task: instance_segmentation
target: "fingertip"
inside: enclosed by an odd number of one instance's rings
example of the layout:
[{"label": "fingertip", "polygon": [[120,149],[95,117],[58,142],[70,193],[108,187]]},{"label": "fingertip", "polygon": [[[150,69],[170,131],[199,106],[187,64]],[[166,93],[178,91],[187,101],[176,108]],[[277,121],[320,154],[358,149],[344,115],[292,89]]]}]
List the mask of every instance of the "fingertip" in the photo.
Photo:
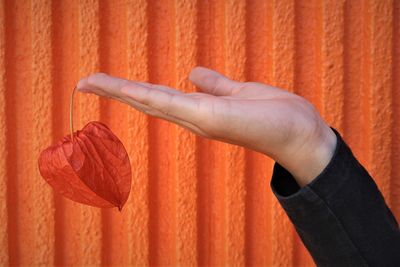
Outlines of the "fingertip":
[{"label": "fingertip", "polygon": [[82,78],[84,79],[79,80],[76,86],[76,89],[80,92],[86,93],[90,93],[91,92],[90,87],[88,83],[87,78]]},{"label": "fingertip", "polygon": [[209,79],[213,77],[212,73],[213,71],[204,67],[198,66],[193,68],[189,76],[189,80],[195,85],[199,87],[203,87],[205,82]]},{"label": "fingertip", "polygon": [[203,67],[195,67],[190,74],[189,78],[192,83],[198,87],[204,92],[214,95],[230,95],[234,89],[240,83],[235,81],[216,71]]},{"label": "fingertip", "polygon": [[87,82],[88,84],[93,86],[97,86],[99,82],[103,82],[106,77],[107,79],[108,75],[105,73],[97,72],[99,73],[94,73],[89,76],[88,75]]},{"label": "fingertip", "polygon": [[189,80],[193,82],[194,82],[198,81],[201,77],[207,74],[207,72],[213,72],[212,70],[205,67],[199,66],[195,66],[191,71],[189,75]]},{"label": "fingertip", "polygon": [[203,91],[210,93],[212,92],[214,87],[215,87],[216,83],[219,78],[224,77],[223,75],[213,70],[203,67],[199,66],[194,68],[193,69],[191,73],[190,72],[189,80]]}]

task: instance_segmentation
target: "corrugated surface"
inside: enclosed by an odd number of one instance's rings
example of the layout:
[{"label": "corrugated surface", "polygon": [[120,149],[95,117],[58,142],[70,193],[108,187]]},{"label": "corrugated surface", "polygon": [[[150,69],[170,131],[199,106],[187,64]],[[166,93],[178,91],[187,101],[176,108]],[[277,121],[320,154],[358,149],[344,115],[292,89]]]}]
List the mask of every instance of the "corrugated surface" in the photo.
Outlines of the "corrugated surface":
[{"label": "corrugated surface", "polygon": [[244,0],[214,1],[190,0],[183,1],[131,0],[119,1],[87,0],[38,0],[24,1],[0,0],[0,265],[222,265],[313,266],[312,260],[268,187],[273,161],[257,153],[233,146],[200,138],[170,123],[146,116],[124,105],[90,95],[77,95],[75,112],[76,130],[91,120],[100,120],[108,124],[127,147],[133,166],[132,194],[122,213],[115,210],[102,210],[77,204],[56,195],[38,174],[37,154],[48,145],[68,133],[68,101],[71,90],[79,78],[98,71],[133,79],[165,84],[190,92],[197,90],[186,80],[192,66],[201,65],[217,69],[236,79],[259,81],[282,87],[302,95],[315,104],[329,123],[341,131],[357,156],[373,176],[396,217],[400,219],[400,16],[400,1],[333,0],[329,1],[248,1]]}]

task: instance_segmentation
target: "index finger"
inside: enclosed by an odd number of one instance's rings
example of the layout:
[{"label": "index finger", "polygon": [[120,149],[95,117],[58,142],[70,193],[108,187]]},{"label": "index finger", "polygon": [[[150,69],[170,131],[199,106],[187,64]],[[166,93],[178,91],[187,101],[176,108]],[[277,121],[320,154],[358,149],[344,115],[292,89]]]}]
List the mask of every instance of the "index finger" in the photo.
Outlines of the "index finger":
[{"label": "index finger", "polygon": [[180,94],[176,94],[169,90],[160,90],[156,88],[150,88],[140,85],[130,85],[122,87],[122,93],[128,97],[136,101],[163,113],[164,114],[186,122],[191,123],[201,128],[199,123],[206,115],[199,108],[201,99],[193,95],[182,93]]},{"label": "index finger", "polygon": [[167,90],[171,93],[176,94],[183,93],[178,90],[161,85],[156,85],[144,82],[134,81],[108,75],[104,73],[96,73],[80,80],[77,85],[77,89],[82,92],[91,92],[103,96],[107,96],[115,98],[122,99],[126,97],[120,90],[125,86],[129,86],[140,85],[145,86],[151,88],[156,88],[163,91]]}]

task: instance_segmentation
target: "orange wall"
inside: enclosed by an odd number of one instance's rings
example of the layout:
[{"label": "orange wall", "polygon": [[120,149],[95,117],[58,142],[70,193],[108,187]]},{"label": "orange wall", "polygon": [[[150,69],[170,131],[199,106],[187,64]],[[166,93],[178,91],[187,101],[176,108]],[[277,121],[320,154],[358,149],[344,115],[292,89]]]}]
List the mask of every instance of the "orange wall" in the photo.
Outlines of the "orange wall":
[{"label": "orange wall", "polygon": [[38,152],[69,132],[68,101],[72,89],[79,78],[97,71],[174,86],[186,91],[195,91],[186,78],[190,69],[198,64],[217,69],[236,79],[259,81],[289,89],[313,102],[332,126],[341,131],[357,156],[373,176],[397,218],[400,216],[400,1],[334,0],[269,1],[235,0],[218,1],[102,0],[31,0],[0,0],[0,264],[39,265],[197,265],[238,265],[311,266],[312,261],[286,216],[271,193],[269,186],[273,161],[256,153],[233,146],[200,138],[172,124],[146,116],[124,105],[90,95],[76,95],[76,130],[91,120],[100,120],[108,124],[127,147],[133,165],[133,184],[130,199],[121,214],[116,209],[102,210],[74,203],[55,194],[39,175],[37,164]]}]

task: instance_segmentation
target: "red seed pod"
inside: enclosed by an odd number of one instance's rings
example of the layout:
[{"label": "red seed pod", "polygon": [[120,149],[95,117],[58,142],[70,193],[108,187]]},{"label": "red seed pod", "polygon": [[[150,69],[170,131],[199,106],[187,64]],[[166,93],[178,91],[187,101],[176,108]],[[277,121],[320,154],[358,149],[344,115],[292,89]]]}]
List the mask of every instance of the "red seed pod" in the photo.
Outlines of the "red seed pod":
[{"label": "red seed pod", "polygon": [[129,158],[127,152],[122,143],[111,131],[107,126],[100,122],[90,122],[81,130],[73,134],[72,119],[72,102],[74,91],[71,98],[71,135],[66,136],[60,141],[44,150],[40,155],[38,160],[39,170],[43,178],[53,187],[55,191],[74,201],[93,206],[104,208],[113,207],[118,207],[120,211],[128,198],[131,186],[131,168]]}]

